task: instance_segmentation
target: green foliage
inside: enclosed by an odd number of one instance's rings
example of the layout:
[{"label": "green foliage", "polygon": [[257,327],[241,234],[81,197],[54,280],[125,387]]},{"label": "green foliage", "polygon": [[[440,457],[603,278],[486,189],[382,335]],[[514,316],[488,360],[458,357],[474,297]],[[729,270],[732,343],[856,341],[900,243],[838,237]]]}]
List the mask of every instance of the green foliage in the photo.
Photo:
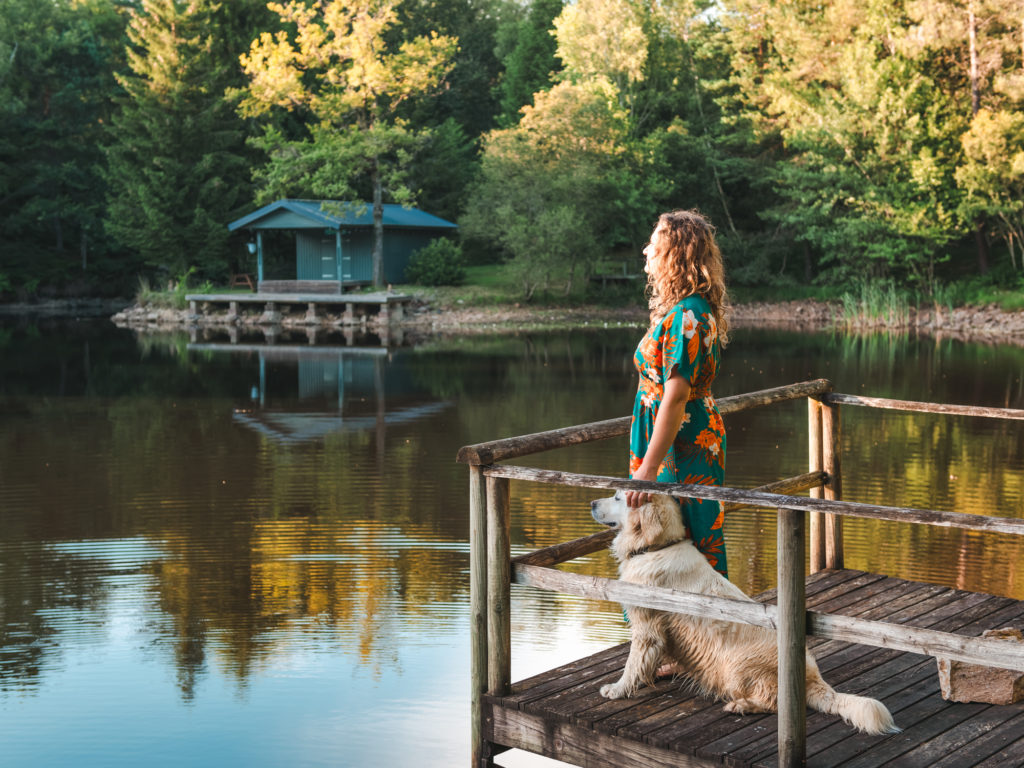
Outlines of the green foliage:
[{"label": "green foliage", "polygon": [[[978,0],[967,15],[962,0],[895,0],[891,3],[724,0],[711,8],[703,1],[535,0],[524,5],[507,0],[297,0],[266,6],[263,0],[4,0],[0,5],[0,226],[7,297],[122,290],[140,270],[163,280],[193,265],[207,281],[236,271],[242,243],[229,237],[225,225],[258,203],[285,196],[413,204],[463,225],[462,248],[469,264],[504,263],[522,298],[554,291],[575,297],[598,261],[615,252],[637,253],[660,210],[697,207],[716,224],[732,285],[782,290],[867,279],[929,297],[1011,302],[1024,261],[1024,75],[1021,65],[1019,1]],[[1006,297],[998,285],[965,282],[988,271],[1009,280]],[[382,234],[377,232],[374,263],[382,260]]]},{"label": "green foliage", "polygon": [[246,14],[247,0],[183,5],[173,0],[146,0],[131,15],[128,31],[130,73],[118,78],[126,94],[110,131],[114,142],[107,151],[109,192],[106,225],[110,233],[139,256],[148,268],[176,274],[193,262],[204,275],[222,277],[231,270],[227,223],[238,216],[249,203],[248,166],[241,123],[222,93],[240,82],[235,62],[239,51],[236,24],[252,21],[252,14]]},{"label": "green foliage", "polygon": [[405,277],[408,282],[425,286],[459,285],[464,282],[466,275],[465,266],[461,246],[447,238],[437,238],[427,245],[413,253],[405,271]]},{"label": "green foliage", "polygon": [[94,289],[116,277],[115,253],[104,236],[102,225],[104,184],[99,172],[116,85],[112,72],[122,63],[120,48],[123,23],[112,0],[49,0],[6,0],[0,4],[0,238],[5,270],[15,285],[35,284],[57,292],[72,283],[92,283]]},{"label": "green foliage", "polygon": [[509,127],[518,122],[520,109],[533,103],[535,93],[551,88],[553,74],[560,70],[561,64],[556,55],[556,42],[551,33],[554,21],[563,9],[563,0],[535,0],[530,4],[525,19],[514,19],[498,32],[500,46],[508,50],[502,58],[503,70],[497,89],[500,106],[499,124],[503,127]]}]

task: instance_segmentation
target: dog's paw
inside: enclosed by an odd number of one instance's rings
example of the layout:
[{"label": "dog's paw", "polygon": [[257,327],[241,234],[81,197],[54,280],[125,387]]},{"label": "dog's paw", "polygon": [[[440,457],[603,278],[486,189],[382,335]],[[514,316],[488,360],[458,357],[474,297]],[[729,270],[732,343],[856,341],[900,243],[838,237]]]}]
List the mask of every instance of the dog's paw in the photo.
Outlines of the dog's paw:
[{"label": "dog's paw", "polygon": [[740,715],[771,712],[761,704],[751,699],[745,698],[741,698],[727,703],[723,706],[724,711]]},{"label": "dog's paw", "polygon": [[601,687],[599,692],[602,697],[610,699],[619,699],[625,697],[626,693],[625,688],[617,684],[608,684]]}]

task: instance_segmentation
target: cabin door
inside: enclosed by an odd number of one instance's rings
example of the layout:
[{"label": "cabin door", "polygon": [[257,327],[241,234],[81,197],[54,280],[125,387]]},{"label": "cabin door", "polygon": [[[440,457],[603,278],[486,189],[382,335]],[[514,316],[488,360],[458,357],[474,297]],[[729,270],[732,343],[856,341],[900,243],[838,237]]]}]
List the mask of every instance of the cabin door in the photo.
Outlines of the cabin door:
[{"label": "cabin door", "polygon": [[324,280],[337,280],[336,242],[334,236],[326,237],[321,238],[319,250],[320,256],[320,278]]}]

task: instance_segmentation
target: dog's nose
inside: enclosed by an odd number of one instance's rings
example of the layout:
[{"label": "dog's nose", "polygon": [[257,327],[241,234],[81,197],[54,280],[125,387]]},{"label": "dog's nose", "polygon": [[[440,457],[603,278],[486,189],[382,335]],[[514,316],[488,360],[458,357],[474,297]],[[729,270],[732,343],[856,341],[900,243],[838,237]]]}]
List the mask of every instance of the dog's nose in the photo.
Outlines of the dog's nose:
[{"label": "dog's nose", "polygon": [[597,501],[595,500],[596,501],[592,501],[590,505],[591,507],[592,513],[595,509],[596,510],[597,505]]}]

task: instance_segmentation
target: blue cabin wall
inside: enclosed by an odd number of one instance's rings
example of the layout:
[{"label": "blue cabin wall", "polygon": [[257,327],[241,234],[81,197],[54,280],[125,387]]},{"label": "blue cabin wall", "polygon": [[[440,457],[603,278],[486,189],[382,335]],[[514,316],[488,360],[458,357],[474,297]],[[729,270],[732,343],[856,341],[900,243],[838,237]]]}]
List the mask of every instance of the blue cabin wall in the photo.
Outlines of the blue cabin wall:
[{"label": "blue cabin wall", "polygon": [[[335,235],[333,231],[307,229],[296,232],[296,280],[337,280]],[[433,230],[396,229],[384,230],[384,278],[387,283],[399,284],[405,282],[405,269],[413,252],[425,246],[439,235]],[[373,236],[372,230],[360,229],[342,230],[342,280],[346,283],[372,283],[372,258]]]}]

